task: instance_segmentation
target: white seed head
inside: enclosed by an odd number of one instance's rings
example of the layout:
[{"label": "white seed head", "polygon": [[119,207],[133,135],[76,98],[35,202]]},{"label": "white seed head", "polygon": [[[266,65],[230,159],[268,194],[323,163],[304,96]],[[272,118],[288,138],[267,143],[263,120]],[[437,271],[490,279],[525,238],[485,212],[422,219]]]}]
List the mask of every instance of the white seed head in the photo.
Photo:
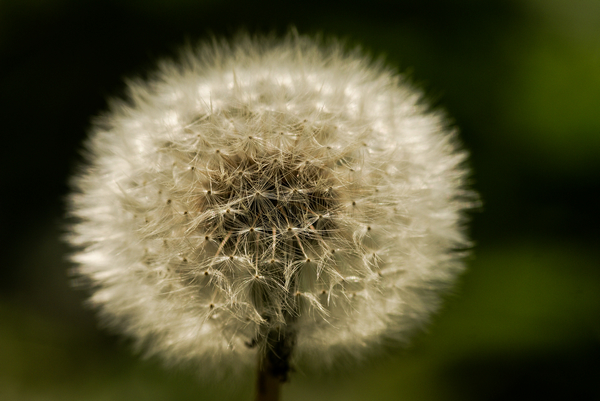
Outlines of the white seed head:
[{"label": "white seed head", "polygon": [[166,61],[149,81],[129,83],[129,101],[113,104],[110,112],[97,122],[87,146],[89,163],[75,179],[70,214],[77,219],[68,240],[80,249],[73,257],[78,277],[88,280],[93,292],[90,300],[107,322],[131,337],[150,354],[159,354],[171,363],[196,362],[209,370],[251,365],[269,332],[283,329],[295,332],[294,358],[310,358],[325,367],[341,355],[362,356],[365,350],[387,339],[404,340],[437,309],[439,292],[450,284],[462,268],[459,250],[468,245],[462,230],[463,211],[471,205],[465,182],[468,172],[463,165],[466,153],[457,149],[455,137],[440,113],[429,111],[420,94],[400,77],[357,54],[345,52],[339,45],[322,46],[309,39],[291,35],[284,40],[239,38],[232,43],[217,43],[186,52],[178,62]]}]

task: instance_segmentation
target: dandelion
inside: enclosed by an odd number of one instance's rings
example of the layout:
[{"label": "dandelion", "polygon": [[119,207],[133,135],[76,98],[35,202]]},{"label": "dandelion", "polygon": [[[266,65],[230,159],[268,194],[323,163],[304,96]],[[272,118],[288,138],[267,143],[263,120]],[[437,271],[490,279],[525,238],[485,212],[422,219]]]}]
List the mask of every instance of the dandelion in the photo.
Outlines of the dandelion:
[{"label": "dandelion", "polygon": [[113,103],[110,111],[97,121],[87,145],[88,163],[73,180],[75,190],[70,199],[70,214],[76,218],[68,240],[79,249],[72,258],[77,263],[76,274],[92,288],[91,302],[106,322],[135,340],[138,347],[173,364],[193,363],[205,374],[230,374],[259,362],[261,387],[286,380],[291,365],[306,359],[326,368],[341,358],[359,358],[386,340],[406,341],[438,307],[439,294],[463,268],[459,250],[469,245],[462,229],[463,211],[472,204],[466,181],[465,155],[441,113],[428,110],[419,92],[393,72],[335,44],[323,45],[295,34],[283,39],[242,37],[186,51],[178,62],[165,61],[148,82],[130,82],[128,101]]}]

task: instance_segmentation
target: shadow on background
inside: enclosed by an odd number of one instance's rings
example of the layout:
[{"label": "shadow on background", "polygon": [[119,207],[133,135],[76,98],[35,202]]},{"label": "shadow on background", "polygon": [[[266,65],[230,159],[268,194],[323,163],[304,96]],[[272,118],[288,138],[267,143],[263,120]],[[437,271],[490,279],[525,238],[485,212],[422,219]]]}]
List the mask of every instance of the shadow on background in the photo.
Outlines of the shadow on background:
[{"label": "shadow on background", "polygon": [[186,371],[166,371],[155,361],[142,361],[131,353],[127,342],[98,329],[93,312],[81,307],[86,294],[70,289],[66,246],[60,240],[68,178],[80,159],[79,151],[91,118],[106,108],[106,98],[123,95],[123,78],[142,75],[153,68],[157,58],[176,55],[178,46],[214,35],[230,35],[245,27],[249,32],[285,32],[293,24],[302,33],[341,36],[352,46],[359,44],[373,56],[384,55],[388,63],[407,75],[452,116],[472,157],[474,186],[481,193],[484,209],[473,216],[472,234],[477,244],[467,272],[428,331],[405,350],[390,350],[389,357],[373,359],[360,368],[317,378],[299,371],[284,392],[284,399],[413,400],[600,399],[600,294],[598,194],[600,187],[600,2],[592,0],[432,1],[315,2],[233,1],[154,0],[150,1],[4,0],[0,5],[0,96],[2,141],[0,163],[1,190],[0,400],[146,400],[251,399],[252,377],[231,390],[231,384],[207,385]]}]

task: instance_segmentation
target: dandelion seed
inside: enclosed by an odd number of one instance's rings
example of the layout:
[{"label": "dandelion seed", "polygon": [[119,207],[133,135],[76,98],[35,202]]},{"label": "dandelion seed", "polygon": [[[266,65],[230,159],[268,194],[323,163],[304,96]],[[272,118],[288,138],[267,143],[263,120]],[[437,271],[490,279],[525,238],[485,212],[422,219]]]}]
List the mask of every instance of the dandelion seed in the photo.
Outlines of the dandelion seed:
[{"label": "dandelion seed", "polygon": [[86,278],[93,289],[90,301],[108,323],[135,340],[149,355],[158,354],[171,363],[193,362],[206,374],[231,371],[254,365],[257,353],[264,356],[266,365],[278,365],[278,379],[285,380],[290,364],[318,358],[320,366],[330,366],[341,357],[359,357],[387,339],[406,341],[438,308],[439,295],[463,268],[460,251],[469,245],[462,228],[464,210],[472,206],[472,196],[466,187],[465,152],[459,149],[455,134],[439,112],[430,111],[423,103],[421,94],[397,75],[354,52],[348,53],[337,45],[322,46],[309,39],[292,35],[282,40],[241,38],[186,52],[180,62],[165,62],[150,83],[131,83],[129,103],[115,103],[90,135],[88,167],[74,179],[69,213],[77,219],[68,240],[79,249],[73,256],[78,276]]}]

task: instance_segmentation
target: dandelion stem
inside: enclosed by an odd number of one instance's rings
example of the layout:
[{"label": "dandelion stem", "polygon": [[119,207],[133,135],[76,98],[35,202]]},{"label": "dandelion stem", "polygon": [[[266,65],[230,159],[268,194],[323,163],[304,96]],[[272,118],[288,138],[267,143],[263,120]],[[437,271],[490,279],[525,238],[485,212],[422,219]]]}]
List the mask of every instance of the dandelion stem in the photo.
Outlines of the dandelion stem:
[{"label": "dandelion stem", "polygon": [[280,401],[280,394],[281,380],[274,375],[267,357],[264,361],[259,360],[258,369],[258,373],[256,391],[256,401]]},{"label": "dandelion stem", "polygon": [[[263,352],[259,353],[257,385],[256,390],[256,401],[279,401],[281,384],[287,381],[289,373],[291,369],[289,360],[295,344],[296,333],[287,326],[280,329],[275,329],[268,332],[267,337],[266,346]],[[290,315],[286,317],[292,318]]]}]

